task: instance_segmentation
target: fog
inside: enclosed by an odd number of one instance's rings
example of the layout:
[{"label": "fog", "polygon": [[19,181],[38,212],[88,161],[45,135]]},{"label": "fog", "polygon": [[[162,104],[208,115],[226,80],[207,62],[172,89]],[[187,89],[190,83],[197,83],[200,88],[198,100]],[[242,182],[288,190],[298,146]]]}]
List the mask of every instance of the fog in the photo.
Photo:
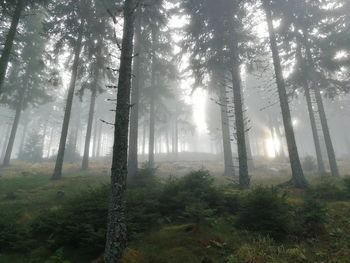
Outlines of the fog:
[{"label": "fog", "polygon": [[111,205],[106,233],[105,262],[119,262],[126,243],[123,232],[117,226],[124,217],[124,200],[128,182],[149,168],[161,179],[174,176],[179,179],[192,171],[207,171],[220,184],[227,185],[232,183],[240,189],[249,189],[253,185],[285,185],[305,190],[318,178],[343,178],[350,173],[350,84],[349,80],[350,36],[350,6],[348,0],[265,0],[249,1],[219,0],[215,1],[181,0],[1,0],[0,5],[0,134],[1,177],[8,179],[30,171],[45,175],[46,180],[60,181],[73,175],[107,178],[107,183],[111,180]]}]

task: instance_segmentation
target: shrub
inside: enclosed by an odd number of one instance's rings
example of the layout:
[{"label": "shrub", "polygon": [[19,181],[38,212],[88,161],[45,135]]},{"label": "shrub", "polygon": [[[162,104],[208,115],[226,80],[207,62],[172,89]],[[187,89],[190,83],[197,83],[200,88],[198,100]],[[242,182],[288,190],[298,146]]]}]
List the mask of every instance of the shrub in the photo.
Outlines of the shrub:
[{"label": "shrub", "polygon": [[308,156],[304,158],[302,165],[304,170],[308,172],[311,172],[316,170],[316,163],[315,158],[311,156]]},{"label": "shrub", "polygon": [[138,188],[142,187],[153,188],[160,185],[156,177],[156,172],[157,168],[150,167],[148,164],[144,164],[142,168],[138,170],[138,172],[132,177],[128,177],[128,187],[133,188]]},{"label": "shrub", "polygon": [[51,249],[57,249],[65,246],[81,248],[89,248],[89,252],[98,254],[103,251],[106,231],[106,224],[108,200],[109,187],[104,186],[96,190],[92,188],[68,200],[62,205],[43,212],[32,224],[32,231],[34,235],[48,241],[51,245]]},{"label": "shrub", "polygon": [[323,200],[335,201],[342,200],[345,198],[345,192],[333,182],[332,181],[327,179],[315,186],[310,190],[311,195],[315,198]]},{"label": "shrub", "polygon": [[255,232],[270,236],[275,239],[282,239],[288,234],[290,222],[290,210],[285,195],[281,194],[277,188],[266,188],[260,187],[255,189],[242,198],[242,202],[240,210],[238,213],[237,226]]},{"label": "shrub", "polygon": [[164,188],[160,196],[159,201],[160,206],[159,208],[162,215],[174,219],[180,219],[186,217],[191,217],[188,211],[193,209],[194,204],[204,207],[213,211],[213,212],[224,203],[224,199],[223,195],[213,184],[213,180],[208,171],[195,171],[181,178],[168,183]]},{"label": "shrub", "polygon": [[345,194],[347,198],[350,198],[350,177],[346,177],[343,181]]},{"label": "shrub", "polygon": [[19,153],[18,158],[20,160],[34,163],[42,161],[43,149],[43,144],[42,146],[43,140],[43,136],[41,135],[36,131],[35,131],[30,134],[26,143],[24,146],[23,150]]},{"label": "shrub", "polygon": [[295,221],[300,226],[296,226],[296,230],[301,231],[296,234],[300,235],[300,234],[304,237],[311,238],[315,237],[319,234],[323,233],[325,230],[325,226],[327,211],[325,205],[310,196],[307,196],[304,201],[303,205],[297,209]]}]

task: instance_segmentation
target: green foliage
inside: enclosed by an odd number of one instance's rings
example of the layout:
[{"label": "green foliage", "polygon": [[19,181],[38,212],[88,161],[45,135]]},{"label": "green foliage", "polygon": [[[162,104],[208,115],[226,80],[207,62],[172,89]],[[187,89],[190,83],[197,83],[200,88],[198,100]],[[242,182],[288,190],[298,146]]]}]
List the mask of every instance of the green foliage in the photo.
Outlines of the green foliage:
[{"label": "green foliage", "polygon": [[158,183],[156,176],[156,172],[157,168],[154,168],[148,165],[149,164],[144,164],[142,168],[138,170],[138,172],[134,175],[136,176],[130,177],[128,179],[128,187],[134,188],[147,187],[147,188],[156,186]]},{"label": "green foliage", "polygon": [[34,132],[30,134],[25,145],[23,150],[19,153],[18,158],[20,160],[35,163],[42,161],[43,151],[43,136],[39,134],[40,133],[34,131]]},{"label": "green foliage", "polygon": [[286,237],[289,231],[290,221],[290,213],[288,204],[285,195],[280,193],[280,191],[276,188],[268,188],[258,187],[250,192],[242,198],[242,202],[240,210],[238,213],[237,226],[252,231],[267,235],[277,239],[281,239]]},{"label": "green foliage", "polygon": [[350,198],[350,177],[346,177],[343,181],[345,194],[347,198]]},{"label": "green foliage", "polygon": [[29,239],[28,230],[23,226],[16,222],[15,221],[13,217],[2,213],[0,215],[0,253],[7,250],[21,250],[26,247],[25,246],[26,241]]},{"label": "green foliage", "polygon": [[49,259],[44,262],[46,263],[72,263],[69,261],[64,259],[64,252],[63,248],[61,248],[57,250],[54,255],[52,255]]},{"label": "green foliage", "polygon": [[44,212],[36,219],[32,225],[33,233],[34,236],[41,237],[49,243],[51,248],[56,249],[65,246],[78,248],[89,249],[89,253],[98,255],[103,250],[106,231],[106,224],[108,200],[109,187],[104,186],[96,189],[92,188],[66,201],[65,205],[53,207],[49,210]]},{"label": "green foliage", "polygon": [[324,204],[310,196],[307,196],[304,201],[302,206],[298,208],[295,217],[295,222],[297,223],[294,230],[299,231],[298,236],[302,235],[304,237],[313,238],[325,232],[325,227],[327,212],[326,206]]},{"label": "green foliage", "polygon": [[312,195],[316,198],[318,199],[330,201],[342,200],[345,198],[345,194],[343,190],[337,185],[335,183],[333,180],[325,179],[320,183],[315,186],[310,190]]},{"label": "green foliage", "polygon": [[214,213],[221,205],[224,201],[223,194],[218,189],[213,186],[213,180],[208,171],[195,171],[181,178],[168,183],[164,188],[159,199],[160,205],[159,209],[162,215],[169,218],[178,219],[192,217],[192,219],[198,220],[199,216],[199,212],[195,215],[194,211],[199,209],[194,208],[202,207],[202,209],[209,211],[214,214]]}]

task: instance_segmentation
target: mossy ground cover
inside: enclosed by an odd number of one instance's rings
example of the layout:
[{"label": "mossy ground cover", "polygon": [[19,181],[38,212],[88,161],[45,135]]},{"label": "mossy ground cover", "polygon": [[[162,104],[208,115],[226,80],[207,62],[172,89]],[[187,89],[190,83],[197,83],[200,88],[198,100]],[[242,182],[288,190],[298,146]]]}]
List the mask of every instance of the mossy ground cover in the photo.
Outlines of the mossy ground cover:
[{"label": "mossy ground cover", "polygon": [[[239,191],[231,181],[214,180],[215,189],[211,187],[206,177],[193,177],[189,180],[171,184],[167,181],[165,188],[159,189],[157,184],[130,190],[130,202],[134,208],[130,213],[130,229],[133,231],[129,249],[124,258],[124,263],[157,263],[226,262],[230,263],[297,262],[347,262],[350,257],[350,206],[348,190],[342,179],[321,178],[314,176],[309,177],[313,188],[307,193],[292,189],[284,189],[280,191],[287,205],[291,207],[290,228],[282,239],[275,239],[262,232],[245,230],[246,226],[238,225],[242,199],[249,200],[249,192]],[[0,262],[9,263],[36,262],[40,263],[63,262],[80,263],[91,262],[99,256],[90,250],[100,253],[104,226],[91,228],[94,223],[103,224],[97,217],[105,211],[96,211],[99,202],[104,202],[104,194],[99,190],[95,193],[90,189],[103,189],[108,192],[106,185],[110,179],[105,168],[96,165],[87,173],[80,172],[78,165],[71,164],[65,172],[63,180],[57,181],[50,181],[51,164],[33,166],[17,163],[13,166],[0,171],[0,203],[1,223],[5,221],[7,230],[9,225],[14,231],[7,234],[17,242],[7,249],[0,249]],[[302,225],[306,228],[301,230],[301,223],[297,221],[307,195],[321,202],[326,211],[321,229]],[[67,240],[60,240],[60,233],[51,232],[51,218],[68,225],[68,229],[60,225],[62,232],[71,230],[74,235],[83,236],[79,241],[82,245],[69,245]],[[285,175],[273,179],[267,174],[261,177],[253,177],[253,184],[271,185],[284,180]],[[204,195],[198,199],[191,196],[192,183],[201,185],[210,196],[208,200]],[[90,220],[89,224],[78,229],[72,221],[84,219],[84,212]],[[312,211],[304,221],[318,222],[319,211]],[[171,203],[172,207],[178,209],[173,213],[162,204],[163,199]],[[83,203],[85,198],[92,205],[81,207],[75,203]],[[81,215],[68,214],[75,210],[79,210]],[[0,240],[4,235],[4,229],[0,229]],[[165,196],[166,191],[172,191],[172,196]],[[67,203],[74,200],[72,205],[67,209]],[[49,239],[43,229],[51,233]],[[69,216],[60,216],[62,210]],[[91,233],[92,237],[85,237],[86,233]],[[50,228],[41,225],[46,222]],[[147,202],[139,201],[149,198]],[[196,191],[196,196],[202,194]],[[85,222],[75,222],[81,225]],[[181,202],[187,203],[182,207]],[[224,193],[219,195],[217,191]],[[43,220],[38,219],[44,216]],[[198,191],[203,188],[193,190]]]}]

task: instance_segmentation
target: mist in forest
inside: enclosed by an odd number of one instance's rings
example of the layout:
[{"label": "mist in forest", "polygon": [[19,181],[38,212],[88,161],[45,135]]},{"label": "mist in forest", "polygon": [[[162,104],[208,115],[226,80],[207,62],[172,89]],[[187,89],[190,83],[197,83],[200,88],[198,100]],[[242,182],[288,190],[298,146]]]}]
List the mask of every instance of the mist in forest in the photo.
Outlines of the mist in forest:
[{"label": "mist in forest", "polygon": [[[344,201],[344,207],[349,208],[350,183],[346,176],[350,174],[350,2],[345,0],[69,0],[0,0],[0,209],[4,211],[4,222],[0,221],[0,262],[91,262],[92,257],[98,262],[166,262],[163,258],[178,257],[165,248],[144,246],[150,242],[142,236],[148,231],[165,231],[163,227],[190,224],[185,230],[197,234],[203,247],[221,249],[226,252],[203,252],[175,262],[270,262],[262,256],[248,259],[248,247],[228,252],[227,245],[232,241],[217,229],[211,228],[213,235],[204,241],[203,231],[212,227],[211,220],[230,228],[252,231],[252,240],[242,239],[242,245],[250,243],[257,247],[272,247],[282,240],[286,246],[279,255],[271,255],[282,262],[331,262],[321,246],[305,247],[310,238],[329,244],[335,242],[321,239],[327,235],[333,236],[334,218],[345,216],[333,213],[326,219],[326,209],[333,209],[331,202]],[[23,239],[49,238],[52,244],[36,254],[24,250]],[[96,247],[89,259],[79,258],[84,247]],[[335,248],[332,253],[343,253],[338,262],[346,262],[348,252]],[[77,213],[83,216],[69,221],[64,214]],[[75,233],[80,220],[86,221],[86,228]],[[297,240],[301,247],[287,247]],[[34,261],[26,261],[18,255],[26,255]],[[166,254],[151,255],[152,250]],[[349,232],[348,224],[340,231]],[[73,199],[74,193],[85,197]],[[60,216],[52,214],[57,210],[62,211]],[[71,250],[76,241],[77,253]],[[191,247],[188,253],[199,250]],[[271,225],[263,223],[273,219]],[[292,257],[290,249],[296,249]],[[12,259],[10,253],[19,256]]]}]

